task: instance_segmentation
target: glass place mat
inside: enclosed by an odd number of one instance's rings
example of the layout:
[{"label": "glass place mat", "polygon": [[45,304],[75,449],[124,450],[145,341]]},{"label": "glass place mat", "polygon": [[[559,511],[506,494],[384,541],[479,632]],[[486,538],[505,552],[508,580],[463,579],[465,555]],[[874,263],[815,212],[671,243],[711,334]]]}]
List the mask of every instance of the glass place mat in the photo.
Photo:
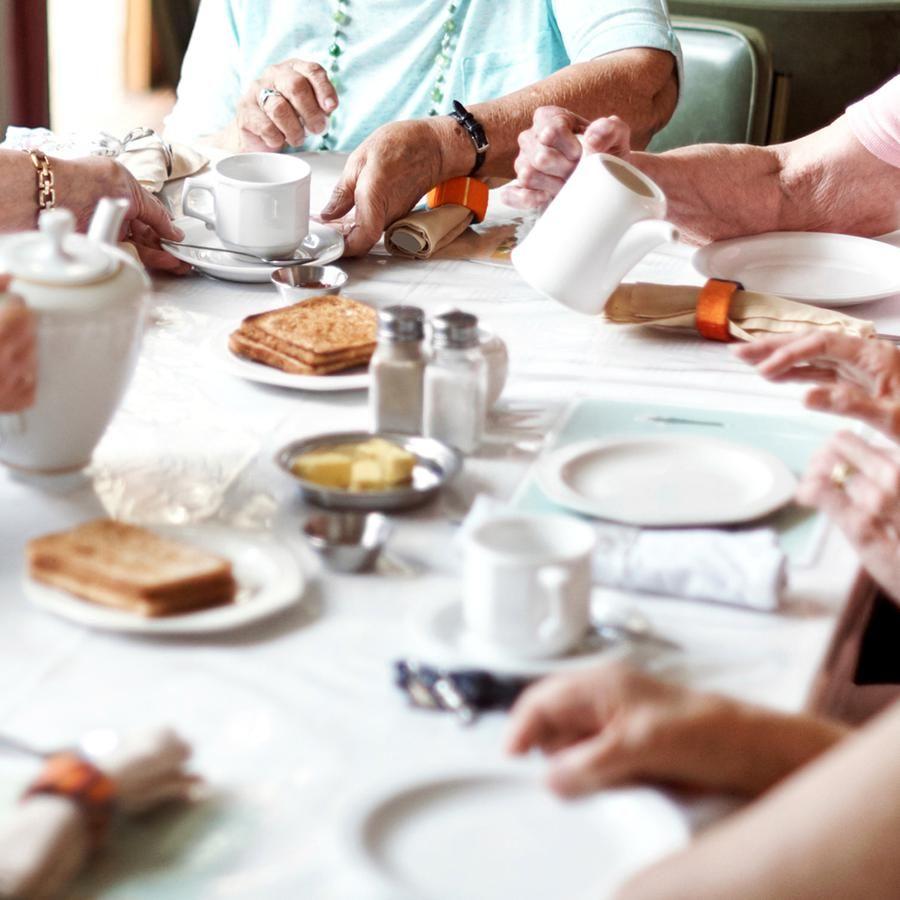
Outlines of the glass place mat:
[{"label": "glass place mat", "polygon": [[[735,410],[675,406],[663,404],[584,399],[575,401],[543,453],[583,440],[650,435],[703,435],[745,444],[771,453],[783,460],[798,477],[804,472],[812,456],[835,431],[824,417],[821,427],[788,415],[744,412]],[[728,526],[728,530],[737,531],[769,526],[777,532],[781,546],[794,566],[810,565],[814,560],[825,529],[825,519],[817,513],[790,505],[766,518],[738,526]],[[535,464],[512,499],[511,506],[524,512],[547,513],[565,511],[544,495],[538,485]]]}]

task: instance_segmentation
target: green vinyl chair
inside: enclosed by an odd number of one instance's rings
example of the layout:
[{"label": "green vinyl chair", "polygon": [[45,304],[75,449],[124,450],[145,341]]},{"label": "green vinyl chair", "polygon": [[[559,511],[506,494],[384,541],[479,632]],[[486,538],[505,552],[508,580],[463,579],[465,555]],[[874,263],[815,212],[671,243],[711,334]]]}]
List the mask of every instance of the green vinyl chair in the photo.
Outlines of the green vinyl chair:
[{"label": "green vinyl chair", "polygon": [[681,86],[679,103],[671,120],[651,141],[649,149],[658,152],[678,147],[707,142],[764,144],[769,140],[774,78],[772,58],[766,37],[755,28],[735,23],[701,18],[673,17],[674,29],[682,46],[684,59],[684,82]]}]

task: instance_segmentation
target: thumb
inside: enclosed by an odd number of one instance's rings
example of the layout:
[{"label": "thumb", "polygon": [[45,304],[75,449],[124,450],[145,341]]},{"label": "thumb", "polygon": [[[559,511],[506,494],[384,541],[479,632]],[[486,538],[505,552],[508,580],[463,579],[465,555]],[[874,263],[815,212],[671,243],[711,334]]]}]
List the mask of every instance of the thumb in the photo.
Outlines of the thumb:
[{"label": "thumb", "polygon": [[597,153],[602,152],[624,157],[630,150],[630,127],[616,115],[599,119],[591,123],[584,132],[584,139],[586,150]]},{"label": "thumb", "polygon": [[551,757],[548,779],[549,786],[558,794],[569,797],[579,796],[628,779],[635,771],[634,747],[627,753],[620,742],[610,730],[606,729],[598,735],[561,751]]},{"label": "thumb", "polygon": [[330,199],[320,212],[321,219],[331,220],[343,217],[354,207],[356,201],[355,196],[356,192],[357,172],[344,174],[332,193]]}]

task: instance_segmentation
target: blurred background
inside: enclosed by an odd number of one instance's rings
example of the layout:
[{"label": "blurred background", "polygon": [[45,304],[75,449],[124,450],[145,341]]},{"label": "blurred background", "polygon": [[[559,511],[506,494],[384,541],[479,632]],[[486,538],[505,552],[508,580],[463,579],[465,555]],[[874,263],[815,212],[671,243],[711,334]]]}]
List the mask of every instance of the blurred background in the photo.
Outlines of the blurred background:
[{"label": "blurred background", "polygon": [[[188,43],[200,0],[0,0],[0,37],[7,49],[0,85],[0,125],[50,125],[58,131],[103,129],[119,136],[140,124],[159,129],[173,102],[181,61]],[[773,70],[769,139],[790,138],[811,131],[838,116],[847,104],[883,82],[900,68],[900,0],[720,0],[716,2],[669,2],[672,16],[688,16],[730,22],[761,36]]]}]

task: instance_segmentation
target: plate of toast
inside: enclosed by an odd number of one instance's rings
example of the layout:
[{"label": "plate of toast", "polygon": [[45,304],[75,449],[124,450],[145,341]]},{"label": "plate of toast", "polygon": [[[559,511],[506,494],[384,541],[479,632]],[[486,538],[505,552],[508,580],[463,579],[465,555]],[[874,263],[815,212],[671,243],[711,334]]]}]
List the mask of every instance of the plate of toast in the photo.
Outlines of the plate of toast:
[{"label": "plate of toast", "polygon": [[294,304],[246,317],[237,328],[231,327],[226,332],[215,334],[209,346],[214,357],[230,374],[259,383],[310,391],[367,390],[369,383],[368,365],[376,346],[377,312],[373,307],[341,296],[324,295],[310,298]]},{"label": "plate of toast", "polygon": [[242,627],[287,609],[302,600],[306,583],[295,555],[282,543],[268,539],[257,539],[218,527],[159,527],[152,530],[109,519],[96,519],[67,530],[35,538],[28,543],[24,591],[28,600],[40,609],[85,626],[103,630],[163,635],[192,634],[222,631]]}]

